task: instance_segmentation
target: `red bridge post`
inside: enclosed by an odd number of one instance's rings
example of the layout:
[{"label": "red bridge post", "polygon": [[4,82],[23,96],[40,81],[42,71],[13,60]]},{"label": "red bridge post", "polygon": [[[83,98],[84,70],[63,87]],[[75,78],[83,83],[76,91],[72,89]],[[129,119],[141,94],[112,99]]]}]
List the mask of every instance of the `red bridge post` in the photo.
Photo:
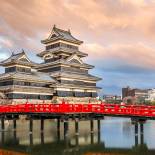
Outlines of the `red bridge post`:
[{"label": "red bridge post", "polygon": [[97,121],[98,134],[98,143],[100,143],[100,134],[101,126],[101,122],[99,118]]},{"label": "red bridge post", "polygon": [[75,119],[75,134],[78,135],[79,135],[79,120],[77,119]]},{"label": "red bridge post", "polygon": [[41,144],[44,144],[44,132],[41,132]]},{"label": "red bridge post", "polygon": [[15,141],[17,138],[16,134],[16,130],[17,124],[16,123],[16,119],[14,117],[13,122],[13,127],[14,137]]},{"label": "red bridge post", "polygon": [[29,123],[29,134],[30,142],[30,146],[33,145],[33,120],[34,119],[30,118]]},{"label": "red bridge post", "polygon": [[33,120],[34,119],[30,118],[29,123],[29,133],[32,134],[33,132]]},{"label": "red bridge post", "polygon": [[69,128],[69,124],[68,120],[64,120],[64,140],[67,140],[69,135],[68,136]]},{"label": "red bridge post", "polygon": [[40,125],[41,132],[44,132],[44,120],[45,119],[41,118],[40,123],[41,127]]},{"label": "red bridge post", "polygon": [[4,130],[5,130],[4,117],[2,117],[1,120],[1,143],[4,144],[5,138],[5,134]]},{"label": "red bridge post", "polygon": [[136,122],[135,125],[135,146],[138,146],[138,122]]},{"label": "red bridge post", "polygon": [[75,121],[75,128],[76,142],[76,146],[80,145],[79,144],[79,119],[76,118]]},{"label": "red bridge post", "polygon": [[5,129],[4,118],[5,117],[2,117],[1,120],[1,127],[2,133]]},{"label": "red bridge post", "polygon": [[145,120],[141,120],[139,121],[140,127],[140,142],[142,146],[144,143],[144,126]]},{"label": "red bridge post", "polygon": [[61,122],[59,118],[57,120],[57,137],[59,141],[60,139],[60,129],[61,125],[60,127],[61,123]]},{"label": "red bridge post", "polygon": [[91,117],[90,123],[91,135],[91,144],[95,143],[94,142],[94,121]]},{"label": "red bridge post", "polygon": [[140,122],[140,135],[141,145],[145,144],[144,143],[144,137],[143,132],[144,134],[143,122]]}]

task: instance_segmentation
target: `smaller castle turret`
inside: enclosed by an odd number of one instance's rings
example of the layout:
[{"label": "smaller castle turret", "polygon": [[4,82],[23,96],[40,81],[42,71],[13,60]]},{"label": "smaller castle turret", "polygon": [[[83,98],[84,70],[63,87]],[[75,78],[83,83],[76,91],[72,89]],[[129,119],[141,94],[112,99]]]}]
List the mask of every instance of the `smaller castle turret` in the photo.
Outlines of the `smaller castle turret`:
[{"label": "smaller castle turret", "polygon": [[5,94],[6,98],[13,101],[11,103],[24,102],[24,104],[27,100],[36,102],[42,100],[46,100],[51,101],[53,94],[53,89],[49,87],[55,80],[50,77],[49,74],[44,73],[44,74],[41,73],[34,70],[33,68],[37,66],[37,64],[29,60],[29,59],[24,51],[22,50],[21,52],[14,54],[13,52],[12,54],[9,58],[1,62],[1,66],[5,67],[5,73],[0,75],[0,91]]}]

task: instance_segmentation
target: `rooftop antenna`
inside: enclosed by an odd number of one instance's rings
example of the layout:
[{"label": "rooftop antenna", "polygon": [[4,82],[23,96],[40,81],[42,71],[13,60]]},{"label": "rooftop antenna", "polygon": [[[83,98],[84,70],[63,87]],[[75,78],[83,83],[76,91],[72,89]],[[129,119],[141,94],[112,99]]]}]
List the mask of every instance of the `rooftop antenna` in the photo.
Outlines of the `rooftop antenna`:
[{"label": "rooftop antenna", "polygon": [[12,52],[12,56],[15,54],[13,50]]}]

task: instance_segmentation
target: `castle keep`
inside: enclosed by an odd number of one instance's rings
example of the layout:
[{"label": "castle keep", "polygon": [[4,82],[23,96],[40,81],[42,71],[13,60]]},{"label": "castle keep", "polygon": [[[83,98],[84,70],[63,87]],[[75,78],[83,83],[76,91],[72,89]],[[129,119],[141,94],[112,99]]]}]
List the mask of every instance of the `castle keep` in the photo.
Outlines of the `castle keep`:
[{"label": "castle keep", "polygon": [[79,102],[83,103],[87,103],[90,101],[96,101],[97,93],[100,88],[96,86],[96,82],[102,79],[92,75],[88,73],[90,69],[94,68],[94,66],[84,63],[82,59],[88,55],[80,51],[79,47],[83,42],[73,37],[70,31],[66,31],[58,28],[54,26],[51,33],[48,38],[41,41],[41,43],[45,45],[45,50],[37,55],[43,59],[43,63],[38,64],[33,62],[29,59],[24,51],[17,54],[12,54],[8,59],[1,62],[1,65],[5,67],[5,73],[0,75],[0,92],[4,93],[7,99],[13,103],[18,102],[29,100],[31,102],[39,102],[44,100],[45,102],[60,103],[63,99],[71,103],[75,103]]}]

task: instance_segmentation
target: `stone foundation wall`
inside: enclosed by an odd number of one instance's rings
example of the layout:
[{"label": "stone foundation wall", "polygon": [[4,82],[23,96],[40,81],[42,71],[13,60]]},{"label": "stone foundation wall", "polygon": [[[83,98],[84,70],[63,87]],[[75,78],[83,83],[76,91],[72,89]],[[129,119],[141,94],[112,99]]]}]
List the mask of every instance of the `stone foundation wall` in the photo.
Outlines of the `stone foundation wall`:
[{"label": "stone foundation wall", "polygon": [[47,103],[51,104],[51,100],[47,100],[43,101],[44,100],[39,100],[31,99],[33,100],[19,99],[14,99],[10,100],[12,99],[9,100],[8,99],[1,101],[0,99],[0,104],[24,104],[28,102],[28,103],[37,104]]},{"label": "stone foundation wall", "polygon": [[11,104],[9,103],[11,102],[6,99],[0,99],[0,105]]},{"label": "stone foundation wall", "polygon": [[78,104],[82,103],[80,104],[96,103],[100,103],[102,102],[96,99],[97,98],[85,97],[81,97],[83,98],[77,97],[53,97],[53,99],[51,100],[44,100],[28,99],[30,100],[24,99],[11,99],[13,100],[5,99],[0,99],[0,104],[25,104],[26,102],[34,104],[40,104],[44,103],[49,104],[61,104],[63,101],[67,103],[73,104],[78,103]]},{"label": "stone foundation wall", "polygon": [[84,104],[93,103],[100,103],[102,102],[96,99],[97,98],[87,97],[53,97],[52,102],[53,103],[62,103],[63,101],[67,103],[73,104],[78,103]]}]

